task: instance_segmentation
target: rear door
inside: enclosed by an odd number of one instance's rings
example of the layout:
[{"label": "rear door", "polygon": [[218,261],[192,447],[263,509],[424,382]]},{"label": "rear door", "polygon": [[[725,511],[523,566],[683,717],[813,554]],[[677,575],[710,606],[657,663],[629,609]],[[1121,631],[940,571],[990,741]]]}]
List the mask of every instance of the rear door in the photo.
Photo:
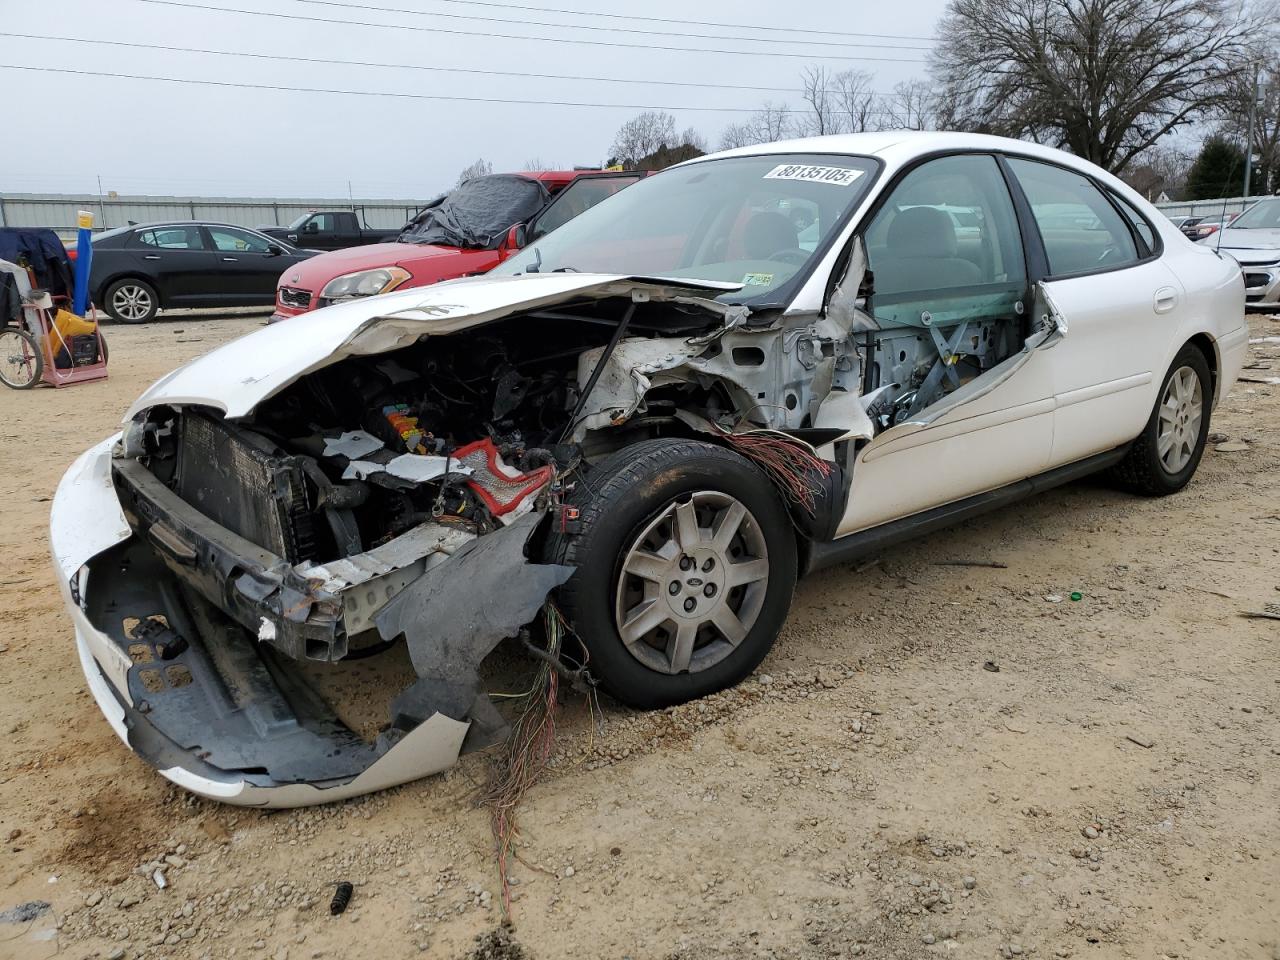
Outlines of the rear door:
[{"label": "rear door", "polygon": [[193,305],[203,297],[209,289],[215,263],[198,224],[178,224],[140,229],[135,232],[129,243],[130,254],[138,268],[154,281],[164,306]]},{"label": "rear door", "polygon": [[1153,366],[1163,360],[1171,329],[1176,326],[1184,293],[1180,283],[1160,258],[1158,234],[1137,210],[1108,188],[1081,173],[1046,162],[1010,157],[1007,162],[1030,207],[1045,260],[1043,283],[1059,313],[1070,320],[1070,333],[1055,351],[1055,416],[1052,464],[1064,464],[1115,448],[1137,436],[1150,415],[1157,383],[1164,373]]},{"label": "rear door", "polygon": [[250,305],[274,303],[277,280],[289,263],[287,259],[271,251],[273,245],[267,237],[240,228],[209,225],[205,230],[215,261],[215,282],[211,287],[211,294],[231,305],[241,304]]},{"label": "rear door", "polygon": [[334,235],[330,243],[330,248],[339,249],[359,245],[362,241],[362,232],[354,212],[335,212],[333,216],[334,220]]}]

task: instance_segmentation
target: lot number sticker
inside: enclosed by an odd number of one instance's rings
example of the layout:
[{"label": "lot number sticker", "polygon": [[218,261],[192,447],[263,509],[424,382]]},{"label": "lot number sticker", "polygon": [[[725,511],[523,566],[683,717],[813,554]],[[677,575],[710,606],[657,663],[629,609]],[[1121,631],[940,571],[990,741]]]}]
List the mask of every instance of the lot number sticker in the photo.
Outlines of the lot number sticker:
[{"label": "lot number sticker", "polygon": [[810,181],[842,186],[850,186],[862,175],[863,171],[855,169],[817,165],[795,164],[783,164],[774,168],[764,176],[764,179],[773,179]]}]

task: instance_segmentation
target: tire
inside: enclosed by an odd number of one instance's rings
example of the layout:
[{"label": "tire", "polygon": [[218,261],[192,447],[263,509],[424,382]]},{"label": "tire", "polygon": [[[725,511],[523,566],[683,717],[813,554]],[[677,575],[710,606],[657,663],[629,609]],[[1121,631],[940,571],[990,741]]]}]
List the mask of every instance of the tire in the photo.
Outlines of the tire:
[{"label": "tire", "polygon": [[1156,404],[1146,425],[1124,459],[1112,471],[1112,477],[1124,488],[1147,496],[1163,496],[1178,492],[1191,480],[1202,457],[1209,429],[1212,403],[1212,374],[1203,353],[1195,345],[1187,344],[1177,354],[1158,391]]},{"label": "tire", "polygon": [[103,309],[116,322],[133,324],[150,322],[156,315],[160,307],[157,291],[151,284],[136,278],[125,278],[109,284],[104,297]]},{"label": "tire", "polygon": [[29,389],[40,381],[44,368],[44,359],[39,344],[27,331],[12,327],[2,327],[0,331],[0,382],[13,389]]},{"label": "tire", "polygon": [[[788,613],[797,575],[797,537],[782,501],[765,474],[737,453],[704,442],[685,440],[648,440],[624,448],[578,480],[566,503],[580,510],[575,532],[551,532],[545,546],[552,560],[575,566],[578,572],[557,591],[561,609],[588,651],[590,672],[621,702],[637,708],[657,708],[683,702],[732,686],[747,676],[768,654]],[[735,533],[718,542],[713,536],[731,519],[737,519]],[[706,532],[690,550],[693,523]]]}]

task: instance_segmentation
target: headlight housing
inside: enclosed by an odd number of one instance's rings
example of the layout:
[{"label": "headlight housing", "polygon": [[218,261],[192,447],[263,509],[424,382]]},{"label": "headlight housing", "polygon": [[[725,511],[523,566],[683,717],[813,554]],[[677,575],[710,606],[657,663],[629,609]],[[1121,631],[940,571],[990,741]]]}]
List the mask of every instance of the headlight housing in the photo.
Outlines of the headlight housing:
[{"label": "headlight housing", "polygon": [[376,295],[391,291],[410,278],[409,272],[397,266],[386,267],[360,271],[336,277],[325,285],[320,294],[321,299],[333,302]]}]

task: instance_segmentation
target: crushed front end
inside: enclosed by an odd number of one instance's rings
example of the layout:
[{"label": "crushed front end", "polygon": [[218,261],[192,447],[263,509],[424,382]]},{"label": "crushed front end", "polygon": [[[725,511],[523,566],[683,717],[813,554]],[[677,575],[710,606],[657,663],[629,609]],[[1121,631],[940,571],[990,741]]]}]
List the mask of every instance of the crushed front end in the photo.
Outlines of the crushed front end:
[{"label": "crushed front end", "polygon": [[[188,383],[217,372],[218,351],[155,387],[136,407],[123,432],[86,452],[68,471],[54,497],[51,546],[90,689],[121,740],[166,777],[197,794],[241,805],[296,806],[359,795],[445,770],[465,751],[496,743],[507,729],[488,692],[490,656],[505,638],[518,637],[574,569],[541,560],[539,545],[549,523],[560,522],[560,493],[591,446],[571,436],[582,393],[578,356],[606,344],[634,301],[629,287],[573,302],[537,318],[525,313],[432,336],[441,319],[362,323],[322,365],[313,363],[230,417],[235,398],[195,397]],[[724,320],[716,311],[653,305],[657,332],[705,334]],[[282,337],[275,326],[230,345],[251,363],[268,345],[246,353],[244,343]]]}]

